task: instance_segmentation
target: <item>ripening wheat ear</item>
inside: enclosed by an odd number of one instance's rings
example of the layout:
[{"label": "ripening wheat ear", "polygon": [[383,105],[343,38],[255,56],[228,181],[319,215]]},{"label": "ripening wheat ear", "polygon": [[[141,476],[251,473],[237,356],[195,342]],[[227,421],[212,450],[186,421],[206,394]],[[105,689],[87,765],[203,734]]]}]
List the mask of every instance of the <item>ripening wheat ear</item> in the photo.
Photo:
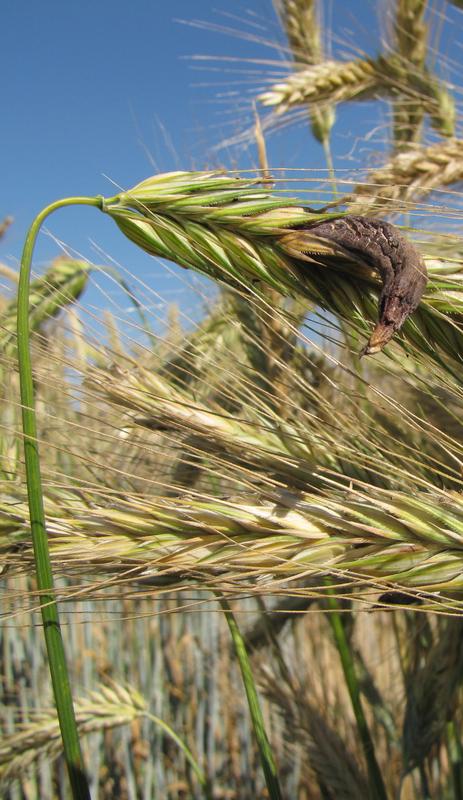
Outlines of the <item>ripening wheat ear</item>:
[{"label": "ripening wheat ear", "polygon": [[403,737],[404,763],[405,772],[412,770],[423,763],[432,747],[439,740],[455,706],[457,691],[461,685],[463,664],[463,622],[459,619],[448,619],[439,629],[439,637],[427,655],[425,663],[408,675]]},{"label": "ripening wheat ear", "polygon": [[348,199],[348,212],[354,214],[378,215],[385,213],[407,211],[409,203],[425,196],[436,189],[454,184],[463,179],[463,140],[453,139],[447,142],[440,142],[429,147],[416,147],[397,155],[382,167],[367,174],[365,181],[358,185],[353,193]]},{"label": "ripening wheat ear", "polygon": [[[357,226],[354,220],[337,220],[334,226],[321,224],[329,215],[320,215],[301,206],[299,199],[273,195],[256,187],[257,180],[241,179],[221,173],[179,173],[151,177],[129,191],[108,199],[92,198],[86,200],[110,215],[129,238],[151,254],[161,256],[239,288],[259,294],[259,283],[275,289],[283,295],[303,295],[317,305],[361,327],[373,316],[374,299],[369,287],[378,282],[374,272],[377,265],[368,250],[370,238],[360,234],[339,239],[338,232]],[[459,284],[442,278],[446,271],[439,265],[438,278],[425,297],[411,324],[408,320],[403,329],[408,339],[433,358],[436,344],[453,356],[459,351],[462,337],[458,317],[448,318],[444,312],[460,313],[461,301]],[[371,342],[365,352],[377,352],[401,326],[405,317],[415,309],[421,290],[399,322],[390,328],[388,336]],[[410,250],[410,245],[396,233],[394,237]],[[380,303],[384,315],[386,308],[383,295]],[[351,272],[351,280],[343,276],[343,272]],[[396,280],[405,281],[404,271]],[[74,198],[69,199],[58,204],[70,204]]]},{"label": "ripening wheat ear", "polygon": [[[157,565],[161,556],[167,570],[190,570],[211,565],[226,570],[232,567],[247,573],[256,568],[280,574],[300,574],[301,567],[318,569],[320,563],[422,586],[436,581],[439,588],[459,585],[460,558],[452,553],[442,570],[441,554],[442,544],[451,549],[460,532],[458,500],[444,511],[449,520],[441,524],[444,512],[430,495],[420,497],[420,516],[428,517],[423,527],[411,508],[403,512],[404,497],[396,492],[384,499],[375,487],[372,507],[370,493],[351,503],[343,497],[320,503],[319,495],[306,495],[297,514],[275,514],[274,506],[253,503],[240,505],[190,503],[140,503],[131,497],[128,517],[124,508],[87,508],[85,502],[74,506],[64,520],[58,508],[55,537],[50,541],[57,561],[101,569],[102,536],[92,540],[91,530],[110,535],[107,564],[145,569],[148,561]],[[332,221],[301,206],[298,200],[259,189],[254,181],[223,174],[181,172],[153,177],[112,198],[83,198],[82,202],[95,206],[112,217],[127,236],[146,250],[256,294],[259,282],[278,288],[283,294],[299,294],[349,320],[371,316],[374,303],[373,258],[369,265],[357,254],[367,257],[371,230],[376,247],[378,231],[390,248],[399,240],[399,250],[412,245],[382,223],[377,230],[364,220],[339,216]],[[459,317],[463,302],[458,283],[445,278],[445,265],[438,264],[432,285],[412,321],[405,323],[404,336],[440,363],[436,344],[453,357],[461,352],[463,339]],[[29,244],[49,210],[76,201],[72,197],[44,210],[34,223],[23,266],[29,267],[32,251]],[[17,551],[8,553],[8,562],[16,567],[28,563],[24,550],[17,559]],[[441,550],[432,550],[432,576],[423,565],[435,540]],[[333,230],[350,234],[345,248],[339,246]],[[20,299],[21,323],[28,314],[23,293]],[[26,445],[37,439],[35,431],[25,431]],[[31,411],[30,395],[22,399],[26,412]],[[29,390],[33,380],[29,363],[26,386]],[[411,549],[407,521],[413,516]],[[422,549],[416,548],[416,537],[425,539]],[[22,356],[27,343],[23,324]],[[142,540],[134,542],[133,531],[140,533]],[[51,595],[46,595],[45,609],[49,608]],[[38,518],[31,513],[32,529]],[[72,541],[72,532],[78,532],[78,540]],[[19,513],[18,504],[10,518]],[[363,552],[357,547],[361,536]],[[439,524],[430,525],[435,516]]]},{"label": "ripening wheat ear", "polygon": [[401,95],[413,103],[421,105],[430,117],[431,123],[442,135],[450,136],[454,133],[455,114],[454,101],[444,85],[425,70],[415,74],[408,72],[400,58],[394,55],[375,59],[362,59],[348,62],[326,61],[289,75],[282,81],[272,86],[270,90],[259,95],[258,100],[265,106],[272,106],[279,116],[294,107],[305,103],[316,104],[326,102],[337,103],[374,97],[384,97],[388,98]]},{"label": "ripening wheat ear", "polygon": [[[394,27],[394,40],[395,50],[403,64],[404,70],[414,70],[418,72],[424,71],[427,53],[427,41],[428,27],[424,19],[427,0],[397,0]],[[405,145],[420,141],[424,112],[423,103],[414,103],[410,100],[399,97],[393,104],[393,135],[395,148],[399,149]]]},{"label": "ripening wheat ear", "polygon": [[329,60],[313,65],[289,75],[282,81],[273,85],[269,90],[259,95],[258,99],[264,106],[274,107],[277,114],[283,114],[293,107],[308,103],[318,104],[326,102],[337,103],[344,102],[354,99],[362,99],[373,96],[378,90],[378,80],[374,60],[359,60],[344,62]]},{"label": "ripening wheat ear", "polygon": [[[49,545],[54,568],[66,576],[80,576],[84,567],[86,576],[111,574],[127,581],[168,578],[179,587],[188,579],[203,586],[215,577],[217,586],[232,580],[239,589],[251,577],[259,577],[258,590],[271,592],[275,581],[333,574],[340,575],[355,588],[360,578],[359,593],[365,593],[365,581],[384,591],[391,586],[409,591],[426,592],[426,609],[460,610],[460,601],[445,598],[445,593],[459,594],[463,587],[461,552],[458,548],[463,536],[463,509],[458,495],[446,496],[445,506],[433,492],[417,491],[413,497],[407,492],[387,490],[366,483],[350,498],[345,491],[331,492],[328,479],[325,493],[274,494],[273,502],[261,501],[255,498],[229,501],[218,498],[200,499],[190,496],[172,498],[111,493],[109,502],[101,502],[91,489],[73,492],[56,490],[44,498],[49,526]],[[1,502],[3,520],[0,545],[0,566],[15,573],[28,574],[33,570],[33,554],[24,499],[17,490]]]},{"label": "ripening wheat ear", "polygon": [[[58,720],[55,709],[50,708],[36,715],[32,721],[23,724],[16,733],[3,736],[0,748],[0,786],[5,790],[17,778],[21,777],[29,766],[41,758],[46,758],[50,761],[58,758],[62,751],[62,745]],[[147,713],[147,707],[143,697],[133,689],[114,683],[110,686],[101,686],[91,692],[87,698],[79,698],[76,702],[76,715],[79,733],[83,735],[128,724]]]},{"label": "ripening wheat ear", "polygon": [[[298,200],[256,189],[255,182],[217,173],[174,173],[154,177],[123,193],[104,202],[104,209],[131,240],[151,254],[162,256],[235,287],[258,293],[260,283],[273,288],[285,295],[300,295],[361,328],[373,314],[374,302],[371,288],[377,281],[366,249],[361,250],[371,237],[355,236],[348,247],[339,246],[340,213],[332,232],[328,223],[323,223],[330,215],[319,215],[301,206]],[[430,262],[431,281],[418,310],[403,328],[405,339],[440,363],[441,359],[437,346],[454,358],[463,348],[463,337],[459,317],[463,298],[457,281],[445,276],[445,265]],[[357,227],[355,220],[346,219],[345,229]],[[456,272],[453,264],[449,273]]]},{"label": "ripening wheat ear", "polygon": [[[75,703],[77,724],[80,735],[84,737],[89,734],[131,724],[137,719],[145,718],[160,728],[165,737],[171,739],[182,752],[192,768],[202,788],[206,790],[206,779],[190,750],[185,743],[167,723],[151,713],[143,696],[133,688],[112,682],[110,684],[98,686],[85,697],[78,698]],[[35,715],[32,720],[21,725],[15,733],[3,736],[0,748],[0,786],[4,791],[8,790],[17,778],[24,778],[24,773],[27,768],[44,757],[49,762],[61,756],[62,748],[59,724],[55,709],[49,708]]]},{"label": "ripening wheat ear", "polygon": [[[317,0],[277,0],[277,9],[284,27],[293,56],[296,68],[303,70],[309,65],[319,64],[323,59],[323,51],[320,28],[318,20],[319,12]],[[335,120],[335,111],[333,106],[325,106],[321,108],[310,108],[310,115],[312,132],[316,139],[326,146]]]},{"label": "ripening wheat ear", "polygon": [[[31,330],[36,331],[49,319],[59,313],[62,308],[76,301],[85,289],[92,266],[89,262],[60,258],[56,259],[44,275],[32,282],[30,287],[29,318]],[[0,315],[0,349],[7,355],[13,355],[16,350],[16,324],[17,302],[15,297]]]},{"label": "ripening wheat ear", "polygon": [[260,683],[266,696],[277,707],[284,721],[287,733],[294,737],[296,732],[297,738],[303,745],[308,757],[307,767],[315,773],[320,784],[330,791],[329,796],[342,800],[356,800],[370,796],[366,780],[361,768],[335,728],[329,725],[328,721],[308,699],[304,691],[276,678],[264,665],[260,670]]},{"label": "ripening wheat ear", "polygon": [[316,3],[312,0],[278,0],[276,5],[292,51],[296,69],[257,97],[264,106],[273,107],[275,115],[281,115],[298,106],[308,104],[312,119],[325,121],[319,129],[313,126],[314,135],[324,142],[333,123],[330,104],[370,98],[385,98],[391,101],[393,113],[393,131],[396,150],[420,141],[424,114],[428,115],[432,126],[443,136],[453,136],[455,129],[455,102],[445,83],[439,80],[427,63],[427,24],[425,20],[426,0],[396,0],[393,30],[388,40],[384,44],[385,51],[375,58],[363,58],[352,61],[322,60],[319,28],[316,17]]},{"label": "ripening wheat ear", "polygon": [[317,63],[321,60],[322,52],[318,19],[318,0],[276,0],[275,6],[285,28],[286,34],[296,63],[305,65]]}]

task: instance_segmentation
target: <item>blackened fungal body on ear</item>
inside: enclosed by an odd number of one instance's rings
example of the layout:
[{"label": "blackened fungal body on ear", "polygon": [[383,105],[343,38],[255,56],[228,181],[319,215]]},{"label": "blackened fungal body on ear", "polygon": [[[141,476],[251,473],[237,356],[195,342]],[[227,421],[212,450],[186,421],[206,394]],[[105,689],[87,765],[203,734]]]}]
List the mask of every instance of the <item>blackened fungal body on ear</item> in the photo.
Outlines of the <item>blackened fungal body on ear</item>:
[{"label": "blackened fungal body on ear", "polygon": [[342,249],[348,255],[359,257],[374,268],[379,274],[383,284],[379,302],[379,320],[368,342],[360,355],[378,353],[401,327],[409,315],[415,311],[419,304],[427,283],[427,272],[423,258],[414,245],[400,233],[396,227],[387,222],[366,217],[348,215],[319,222],[312,222],[290,234],[292,238],[292,254],[296,256],[296,250],[300,251],[302,258],[304,253],[304,233],[307,232],[308,238],[306,253],[313,247],[313,237],[324,239]]}]

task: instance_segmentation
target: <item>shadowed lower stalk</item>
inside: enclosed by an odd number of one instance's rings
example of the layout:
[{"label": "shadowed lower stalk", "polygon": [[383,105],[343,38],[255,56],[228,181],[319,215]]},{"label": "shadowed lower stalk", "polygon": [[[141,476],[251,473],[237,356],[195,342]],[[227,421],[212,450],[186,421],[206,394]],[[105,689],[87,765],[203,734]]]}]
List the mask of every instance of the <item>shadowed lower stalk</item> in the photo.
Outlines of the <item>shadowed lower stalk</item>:
[{"label": "shadowed lower stalk", "polygon": [[346,683],[348,689],[367,766],[370,786],[372,800],[387,800],[386,790],[376,758],[374,745],[361,702],[360,689],[350,648],[347,639],[337,600],[333,593],[333,589],[327,592],[327,604],[330,611],[328,617],[332,630],[341,661]]},{"label": "shadowed lower stalk", "polygon": [[30,227],[25,243],[22,257],[18,291],[17,323],[18,337],[18,357],[24,441],[25,464],[32,539],[33,543],[37,583],[40,595],[41,611],[50,672],[63,743],[63,749],[74,800],[90,800],[90,792],[85,774],[73,704],[57,606],[54,596],[54,589],[45,522],[34,398],[34,391],[30,350],[29,295],[31,262],[36,238],[42,224],[48,215],[60,207],[77,204],[100,206],[100,198],[76,198],[57,201],[41,211]]},{"label": "shadowed lower stalk", "polygon": [[258,696],[246,647],[245,643],[238,626],[234,615],[227,600],[220,593],[214,592],[225,615],[239,663],[250,711],[254,733],[259,750],[261,762],[269,795],[272,800],[282,800],[282,796],[275,763],[271,747],[266,733]]}]

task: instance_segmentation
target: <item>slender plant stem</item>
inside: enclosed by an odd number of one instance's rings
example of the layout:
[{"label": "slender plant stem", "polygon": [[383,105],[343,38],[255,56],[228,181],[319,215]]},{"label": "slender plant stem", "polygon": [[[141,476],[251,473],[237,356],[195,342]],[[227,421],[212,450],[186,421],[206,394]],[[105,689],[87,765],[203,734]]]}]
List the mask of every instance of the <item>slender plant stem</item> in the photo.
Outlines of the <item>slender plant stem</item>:
[{"label": "slender plant stem", "polygon": [[323,140],[322,146],[324,151],[325,159],[329,175],[330,180],[332,185],[333,197],[335,201],[338,195],[337,188],[337,184],[335,175],[334,164],[332,156],[331,144],[330,140],[330,136],[328,134]]},{"label": "slender plant stem", "polygon": [[333,633],[340,658],[358,729],[367,766],[372,800],[387,800],[387,794],[375,754],[374,745],[368,726],[361,701],[360,689],[355,670],[354,662],[346,635],[343,621],[339,612],[339,605],[332,589],[327,592],[327,604],[330,611],[328,617]]},{"label": "slender plant stem", "polygon": [[18,354],[27,491],[38,589],[40,594],[41,612],[52,684],[62,738],[64,755],[68,769],[72,793],[74,800],[90,800],[90,793],[84,768],[72,699],[70,683],[55,597],[45,520],[41,477],[30,348],[29,295],[31,265],[36,237],[44,220],[55,210],[70,205],[88,205],[102,208],[102,198],[71,197],[57,201],[40,212],[33,222],[27,234],[22,257],[18,290],[17,315]]},{"label": "slender plant stem", "polygon": [[266,732],[259,700],[245,643],[240,631],[234,615],[228,602],[220,593],[215,592],[216,596],[225,615],[241,670],[252,721],[254,732],[259,749],[262,767],[270,800],[282,800],[282,795],[278,779],[276,766],[271,747]]}]

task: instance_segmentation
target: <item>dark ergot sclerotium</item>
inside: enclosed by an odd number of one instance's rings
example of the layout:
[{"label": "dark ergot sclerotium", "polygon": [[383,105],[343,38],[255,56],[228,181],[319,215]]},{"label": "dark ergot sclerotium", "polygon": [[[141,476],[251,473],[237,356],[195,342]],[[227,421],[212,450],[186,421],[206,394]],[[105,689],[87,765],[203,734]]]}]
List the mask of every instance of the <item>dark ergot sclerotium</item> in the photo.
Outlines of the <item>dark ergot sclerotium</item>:
[{"label": "dark ergot sclerotium", "polygon": [[320,222],[312,222],[301,228],[288,234],[286,238],[291,237],[291,254],[304,259],[304,254],[313,253],[314,237],[328,241],[349,255],[358,258],[375,269],[379,273],[383,285],[379,300],[379,319],[361,355],[373,354],[381,351],[403,324],[409,315],[415,311],[419,304],[427,283],[427,272],[423,258],[414,245],[401,234],[395,226],[385,221],[350,215]]}]

